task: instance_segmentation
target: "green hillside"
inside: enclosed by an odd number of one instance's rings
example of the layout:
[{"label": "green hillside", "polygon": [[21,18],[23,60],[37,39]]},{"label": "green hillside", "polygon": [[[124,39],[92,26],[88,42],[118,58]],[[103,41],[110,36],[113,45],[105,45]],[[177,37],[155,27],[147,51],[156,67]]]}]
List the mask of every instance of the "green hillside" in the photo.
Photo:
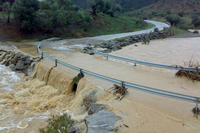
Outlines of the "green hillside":
[{"label": "green hillside", "polygon": [[138,12],[142,12],[140,11],[148,13],[155,12],[160,12],[158,13],[162,12],[171,11],[172,13],[175,12],[182,12],[180,11],[189,12],[196,12],[200,11],[200,0],[159,0],[158,2],[145,7],[141,8],[137,10],[134,11]]},{"label": "green hillside", "polygon": [[[200,10],[200,0],[110,0],[117,4],[121,5],[123,12],[127,12],[132,11],[140,12],[141,11],[150,13],[149,12],[157,11],[155,12],[164,12],[168,10],[169,10],[173,12],[185,11],[192,12]],[[70,0],[76,5],[77,5],[82,8],[88,8],[89,6],[87,2],[87,0]]]},{"label": "green hillside", "polygon": [[[123,12],[126,12],[135,10],[141,8],[145,6],[147,6],[151,4],[153,4],[159,1],[160,0],[110,0],[117,4],[119,4],[122,8]],[[87,2],[87,0],[71,0],[73,4],[80,6],[82,8],[88,8],[89,6]]]}]

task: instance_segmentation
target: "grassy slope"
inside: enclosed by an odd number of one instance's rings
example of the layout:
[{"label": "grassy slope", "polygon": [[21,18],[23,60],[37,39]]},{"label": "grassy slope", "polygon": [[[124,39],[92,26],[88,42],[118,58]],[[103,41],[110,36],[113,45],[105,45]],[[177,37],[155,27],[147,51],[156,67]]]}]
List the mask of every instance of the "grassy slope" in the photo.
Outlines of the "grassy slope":
[{"label": "grassy slope", "polygon": [[155,18],[151,18],[151,20],[156,21],[163,22],[167,22],[167,20],[165,18],[161,17],[153,17]]},{"label": "grassy slope", "polygon": [[[7,13],[6,15],[2,13],[4,12],[0,12],[0,18],[4,18],[3,17],[7,18]],[[13,13],[11,13],[10,16],[12,19],[14,17]]]},{"label": "grassy slope", "polygon": [[93,27],[88,31],[89,33],[90,34],[94,36],[99,35],[113,34],[129,32],[137,31],[150,28],[154,27],[155,26],[151,24],[147,24],[146,26],[139,25],[141,24],[137,25],[136,24],[137,19],[131,18],[121,17],[113,18],[106,15],[102,16],[105,22],[105,24],[101,25],[103,24],[98,24]]},{"label": "grassy slope", "polygon": [[[141,23],[137,24],[136,23],[137,19],[122,17],[115,17],[113,18],[107,15],[99,15],[103,23],[101,22],[94,22],[96,21],[91,22],[91,25],[88,25],[87,29],[88,29],[82,37],[91,36],[103,35],[130,32],[146,29],[153,27],[155,26],[150,24],[147,25],[143,24],[142,26]],[[21,32],[20,33],[18,28],[17,28],[13,18],[13,14],[11,14],[11,23],[9,24],[6,23],[6,18],[3,19],[2,12],[0,12],[0,36],[0,40],[11,40],[15,41],[26,40],[42,40],[40,39],[48,38],[52,36],[51,34],[43,36],[45,34],[40,31],[35,31],[35,33],[31,34],[25,34]],[[63,38],[73,38],[73,36],[66,36]],[[80,29],[76,31],[78,32],[81,30]]]},{"label": "grassy slope", "polygon": [[[170,28],[174,33],[174,35],[181,35],[186,34],[189,32],[187,31],[174,26],[171,26]],[[162,22],[167,22],[167,20],[165,18],[161,17],[155,17],[150,20],[152,20]]]},{"label": "grassy slope", "polygon": [[200,8],[200,1],[194,0],[161,0],[157,2],[157,3],[149,5],[150,6],[147,6],[135,11],[135,12],[139,12],[142,11],[148,13],[148,14],[154,11],[158,13],[158,14],[162,12],[164,12],[168,10],[172,11],[173,12],[178,12],[183,11],[194,12],[192,11],[197,10],[197,12]]},{"label": "grassy slope", "polygon": [[188,31],[178,28],[174,26],[170,27],[170,28],[174,33],[174,35],[181,35],[189,33],[188,32]]}]

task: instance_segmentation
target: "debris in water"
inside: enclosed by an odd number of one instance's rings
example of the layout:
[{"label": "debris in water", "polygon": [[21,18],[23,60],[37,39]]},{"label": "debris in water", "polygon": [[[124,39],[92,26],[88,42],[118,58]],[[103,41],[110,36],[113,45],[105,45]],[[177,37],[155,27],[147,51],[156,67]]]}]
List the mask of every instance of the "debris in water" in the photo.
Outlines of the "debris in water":
[{"label": "debris in water", "polygon": [[192,109],[192,110],[194,117],[196,115],[197,120],[198,119],[198,115],[200,115],[200,109],[195,107]]},{"label": "debris in water", "polygon": [[184,66],[192,67],[196,68],[196,71],[191,71],[183,70],[179,70],[175,75],[178,77],[182,77],[183,76],[187,78],[193,80],[191,81],[196,81],[194,80],[199,81],[200,81],[200,75],[199,68],[200,66],[198,62],[194,63],[195,62],[191,59],[187,65],[186,64],[184,61]]},{"label": "debris in water", "polygon": [[124,98],[128,91],[128,88],[124,87],[125,86],[122,87],[118,85],[114,84],[114,86],[112,87],[115,92],[112,94],[116,95],[117,93],[122,95],[121,97],[119,96],[118,95],[116,99],[118,99],[122,100]]}]

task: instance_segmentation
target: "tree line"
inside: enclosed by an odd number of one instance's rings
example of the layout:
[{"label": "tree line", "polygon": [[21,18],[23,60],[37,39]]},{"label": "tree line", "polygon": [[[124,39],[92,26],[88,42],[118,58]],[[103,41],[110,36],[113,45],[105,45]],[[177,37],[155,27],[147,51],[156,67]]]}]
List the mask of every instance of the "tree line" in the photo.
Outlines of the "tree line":
[{"label": "tree line", "polygon": [[69,25],[72,24],[80,26],[84,26],[85,24],[90,23],[91,18],[92,19],[96,17],[99,12],[110,15],[111,17],[115,17],[115,12],[121,11],[121,7],[118,5],[113,3],[109,0],[88,0],[88,2],[91,8],[90,11],[84,10],[77,6],[72,4],[71,0],[45,0],[41,1],[35,0],[0,0],[0,4],[3,10],[3,13],[7,15],[7,23],[10,23],[10,14],[13,13],[15,21],[16,21],[19,26],[20,24],[21,29],[29,31],[39,27],[48,32],[50,32],[54,30],[59,27],[64,27]]}]

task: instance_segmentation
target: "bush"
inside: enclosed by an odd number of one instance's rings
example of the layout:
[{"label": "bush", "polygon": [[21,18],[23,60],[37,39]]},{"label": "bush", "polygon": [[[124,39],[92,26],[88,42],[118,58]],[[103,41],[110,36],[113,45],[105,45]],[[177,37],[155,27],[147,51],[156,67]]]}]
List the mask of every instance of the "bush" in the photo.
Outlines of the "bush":
[{"label": "bush", "polygon": [[196,17],[195,16],[192,20],[192,24],[196,27],[196,26],[200,25],[200,18]]},{"label": "bush", "polygon": [[166,14],[169,15],[171,14],[171,11],[168,10],[167,12],[166,10]]},{"label": "bush", "polygon": [[171,25],[177,25],[178,24],[180,20],[180,16],[176,15],[177,14],[173,14],[171,15],[167,15],[166,18],[167,21],[170,22]]},{"label": "bush", "polygon": [[163,30],[166,31],[170,29],[168,27],[164,27]]},{"label": "bush", "polygon": [[193,33],[199,34],[199,31],[197,30],[196,29]]},{"label": "bush", "polygon": [[51,116],[51,118],[47,120],[48,124],[47,128],[46,126],[46,132],[45,129],[41,128],[43,129],[39,129],[40,133],[67,133],[68,128],[72,127],[73,126],[70,115],[64,114],[60,116]]},{"label": "bush", "polygon": [[179,27],[182,29],[188,30],[186,29],[194,28],[194,26],[192,24],[192,19],[189,17],[181,17],[179,21],[178,26]]},{"label": "bush", "polygon": [[36,16],[37,12],[39,9],[39,4],[38,0],[28,0],[30,1],[24,0],[16,0],[12,7],[12,11],[14,14],[14,16],[15,20],[21,23],[21,28],[27,30],[31,30],[35,27],[37,27]]},{"label": "bush", "polygon": [[154,28],[154,32],[159,32],[159,29],[158,28]]}]

